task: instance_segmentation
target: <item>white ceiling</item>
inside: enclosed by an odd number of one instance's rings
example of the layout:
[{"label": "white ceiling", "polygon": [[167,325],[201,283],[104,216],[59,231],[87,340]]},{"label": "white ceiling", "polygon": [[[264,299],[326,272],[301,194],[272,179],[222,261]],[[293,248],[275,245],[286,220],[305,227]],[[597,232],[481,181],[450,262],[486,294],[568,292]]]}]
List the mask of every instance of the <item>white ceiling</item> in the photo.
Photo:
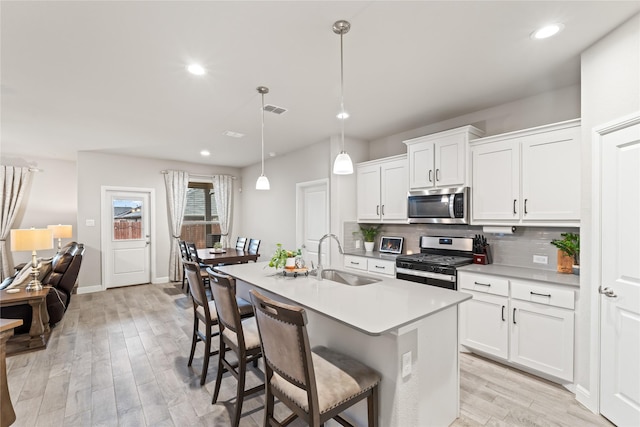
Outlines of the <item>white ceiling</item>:
[{"label": "white ceiling", "polygon": [[[255,88],[263,84],[271,89],[264,101],[290,110],[282,115],[265,114],[265,152],[282,153],[320,141],[340,132],[340,122],[334,117],[339,109],[339,37],[330,29],[336,19],[349,19],[353,28],[344,38],[345,70],[345,106],[352,116],[344,123],[347,137],[372,140],[549,90],[579,83],[579,53],[640,10],[640,1],[441,1],[257,1],[139,1],[1,2],[1,147],[4,155],[29,153],[44,157],[75,159],[77,151],[85,150],[241,167],[260,161],[260,97]],[[553,39],[534,41],[528,37],[538,25],[556,21],[564,22],[565,30]],[[200,61],[209,72],[200,78],[186,73],[185,66],[192,61]],[[240,140],[222,134],[226,129],[247,134]],[[198,152],[208,148],[213,155],[204,159]]]}]

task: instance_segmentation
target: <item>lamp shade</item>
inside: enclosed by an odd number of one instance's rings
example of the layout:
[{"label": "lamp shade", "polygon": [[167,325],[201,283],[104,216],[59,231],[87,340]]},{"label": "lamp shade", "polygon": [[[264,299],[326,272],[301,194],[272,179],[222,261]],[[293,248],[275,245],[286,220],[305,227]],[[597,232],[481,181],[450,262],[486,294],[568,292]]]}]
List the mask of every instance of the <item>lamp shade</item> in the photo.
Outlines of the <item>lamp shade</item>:
[{"label": "lamp shade", "polygon": [[31,251],[49,249],[53,249],[53,232],[49,229],[38,229],[33,228],[29,229],[15,229],[11,230],[11,251]]},{"label": "lamp shade", "polygon": [[337,156],[334,162],[333,171],[334,174],[342,175],[353,174],[353,164],[349,154],[344,151]]},{"label": "lamp shade", "polygon": [[263,175],[262,175],[257,179],[256,184],[256,190],[270,190],[270,183],[267,177]]},{"label": "lamp shade", "polygon": [[48,225],[47,228],[52,231],[53,235],[53,238],[59,239],[60,238],[70,238],[73,236],[72,233],[72,226],[70,225],[63,225],[60,224],[56,225]]}]

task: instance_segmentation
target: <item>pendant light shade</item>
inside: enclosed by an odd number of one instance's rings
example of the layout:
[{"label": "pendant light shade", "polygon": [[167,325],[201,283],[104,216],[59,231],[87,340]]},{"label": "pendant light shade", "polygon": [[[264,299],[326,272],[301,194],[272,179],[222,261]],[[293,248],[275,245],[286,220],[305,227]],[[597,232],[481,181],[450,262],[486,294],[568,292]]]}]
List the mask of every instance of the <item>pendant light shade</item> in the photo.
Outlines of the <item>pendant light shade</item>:
[{"label": "pendant light shade", "polygon": [[333,167],[333,173],[339,175],[353,174],[353,164],[351,159],[345,149],[344,126],[344,122],[349,116],[344,107],[344,79],[343,42],[343,35],[347,33],[350,29],[350,22],[343,20],[338,20],[333,25],[333,32],[340,35],[340,60],[341,92],[341,100],[340,111],[337,116],[341,121],[341,138],[342,146],[340,154],[335,159]]},{"label": "pendant light shade", "polygon": [[269,88],[262,86],[258,86],[257,90],[261,95],[262,100],[261,107],[261,118],[262,116],[261,125],[261,173],[260,177],[256,180],[256,190],[270,190],[270,184],[268,178],[264,174],[264,95],[269,92]]}]

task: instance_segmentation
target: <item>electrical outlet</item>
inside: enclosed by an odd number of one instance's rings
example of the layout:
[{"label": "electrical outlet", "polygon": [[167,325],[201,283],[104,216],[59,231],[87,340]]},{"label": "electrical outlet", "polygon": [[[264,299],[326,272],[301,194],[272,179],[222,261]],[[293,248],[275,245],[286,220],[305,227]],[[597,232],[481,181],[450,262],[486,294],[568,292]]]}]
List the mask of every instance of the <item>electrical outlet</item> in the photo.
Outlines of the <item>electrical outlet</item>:
[{"label": "electrical outlet", "polygon": [[404,378],[410,375],[411,373],[412,354],[410,350],[409,352],[403,354],[402,357],[402,377]]},{"label": "electrical outlet", "polygon": [[548,264],[548,258],[547,256],[537,255],[533,255],[533,263],[544,264]]},{"label": "electrical outlet", "polygon": [[355,241],[355,248],[358,249],[360,248],[361,244],[359,239],[358,239],[356,240]]}]

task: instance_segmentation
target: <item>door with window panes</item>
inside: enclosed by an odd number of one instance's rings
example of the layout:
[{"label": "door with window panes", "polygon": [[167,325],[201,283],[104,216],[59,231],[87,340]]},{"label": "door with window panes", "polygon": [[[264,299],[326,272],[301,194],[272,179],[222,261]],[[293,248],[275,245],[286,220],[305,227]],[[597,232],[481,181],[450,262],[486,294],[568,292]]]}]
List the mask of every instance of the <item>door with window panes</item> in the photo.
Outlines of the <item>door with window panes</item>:
[{"label": "door with window panes", "polygon": [[187,198],[183,222],[181,232],[181,240],[195,243],[197,248],[201,248],[212,247],[215,242],[220,241],[220,228],[214,196],[214,190],[212,182],[190,182],[187,192]]}]

